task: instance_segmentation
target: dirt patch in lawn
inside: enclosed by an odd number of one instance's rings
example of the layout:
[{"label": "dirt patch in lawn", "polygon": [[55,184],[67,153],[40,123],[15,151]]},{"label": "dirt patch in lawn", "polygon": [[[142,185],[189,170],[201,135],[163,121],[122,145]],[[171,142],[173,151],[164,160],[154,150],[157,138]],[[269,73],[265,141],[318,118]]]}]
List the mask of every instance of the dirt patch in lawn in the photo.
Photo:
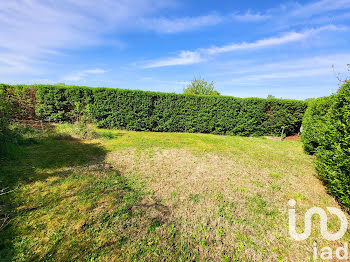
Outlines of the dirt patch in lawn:
[{"label": "dirt patch in lawn", "polygon": [[292,135],[294,136],[289,136],[284,139],[284,140],[289,141],[301,141],[301,136],[297,135]]}]

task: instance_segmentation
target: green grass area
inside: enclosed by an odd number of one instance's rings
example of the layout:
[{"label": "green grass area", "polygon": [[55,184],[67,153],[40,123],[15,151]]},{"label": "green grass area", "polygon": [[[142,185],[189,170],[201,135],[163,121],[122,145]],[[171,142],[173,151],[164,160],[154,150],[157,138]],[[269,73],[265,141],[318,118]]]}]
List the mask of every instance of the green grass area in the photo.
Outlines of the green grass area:
[{"label": "green grass area", "polygon": [[[74,125],[65,124],[37,130],[28,129],[23,132],[24,137],[19,144],[8,145],[8,156],[0,158],[0,188],[8,188],[13,191],[0,197],[0,226],[4,221],[4,225],[0,230],[0,261],[214,261],[304,261],[312,259],[312,243],[316,240],[319,245],[338,246],[337,241],[331,244],[323,239],[317,227],[313,229],[311,237],[307,241],[299,242],[293,241],[288,234],[288,201],[291,197],[297,200],[298,226],[303,229],[302,215],[305,210],[313,206],[339,206],[325,191],[314,170],[312,157],[305,155],[300,142],[270,140],[263,138],[251,138],[197,134],[137,132],[89,128],[89,139],[84,140],[79,137],[79,128]],[[337,229],[337,218],[333,217],[329,220],[329,227]],[[348,242],[350,237],[347,233],[340,242]]]}]

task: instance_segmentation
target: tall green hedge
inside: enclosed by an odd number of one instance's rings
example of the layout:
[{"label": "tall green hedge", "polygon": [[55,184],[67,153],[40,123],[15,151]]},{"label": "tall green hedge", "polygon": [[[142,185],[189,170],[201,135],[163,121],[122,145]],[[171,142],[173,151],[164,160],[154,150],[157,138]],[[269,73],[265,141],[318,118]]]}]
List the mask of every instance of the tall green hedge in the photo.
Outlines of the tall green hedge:
[{"label": "tall green hedge", "polygon": [[316,162],[317,171],[324,182],[329,192],[336,197],[343,206],[348,209],[350,208],[350,83],[347,83],[340,88],[338,92],[334,97],[333,102],[327,115],[327,119],[326,124],[322,130],[319,141],[320,145],[316,150],[317,161]]},{"label": "tall green hedge", "polygon": [[53,122],[66,121],[74,121],[75,119],[74,112],[76,107],[81,104],[86,106],[93,103],[93,89],[88,87],[63,86],[47,85],[35,85],[36,91],[37,89],[36,96],[37,100],[36,109],[37,116],[47,121]]},{"label": "tall green hedge", "polygon": [[36,89],[36,103],[35,107],[37,116],[44,120],[54,122],[75,120],[76,110],[83,107],[88,111],[92,120],[102,127],[115,128],[142,131],[175,132],[194,132],[248,136],[253,135],[257,136],[264,135],[279,135],[283,126],[287,135],[297,133],[301,125],[302,118],[307,106],[304,101],[278,99],[240,98],[221,96],[201,96],[130,90],[106,88],[96,88],[69,86],[36,85],[30,87]]},{"label": "tall green hedge", "polygon": [[[32,86],[20,85],[12,86],[10,85],[0,84],[0,92],[4,95],[6,95],[6,100],[11,106],[11,119],[19,119],[23,120],[36,119],[35,107],[36,103],[36,88]],[[6,101],[3,98],[1,99]]]},{"label": "tall green hedge", "polygon": [[309,153],[314,153],[316,156],[316,167],[320,177],[327,188],[328,192],[332,194],[345,208],[350,209],[350,83],[345,83],[339,90],[337,94],[331,96],[318,99],[312,102],[305,114],[303,122],[304,130],[302,135],[305,150]]},{"label": "tall green hedge", "polygon": [[35,89],[31,87],[21,86],[13,86],[2,84],[0,84],[0,148],[5,144],[5,140],[9,140],[12,135],[9,128],[11,122],[19,119],[24,120],[22,119],[36,119],[35,108]]},{"label": "tall green hedge", "polygon": [[193,132],[236,135],[279,135],[283,126],[287,134],[298,133],[301,123],[302,117],[306,109],[306,103],[301,101],[275,99],[241,98],[218,96],[203,96],[185,95],[114,89],[98,88],[93,90],[93,103],[91,107],[91,114],[100,126],[112,128],[123,128],[131,130],[142,130],[168,132]]},{"label": "tall green hedge", "polygon": [[7,134],[9,130],[8,129],[10,120],[10,116],[12,111],[11,103],[10,103],[8,94],[5,89],[0,87],[0,153],[1,153],[3,145],[4,145]]},{"label": "tall green hedge", "polygon": [[320,136],[324,129],[324,124],[326,126],[327,114],[333,102],[334,96],[324,97],[318,98],[309,102],[308,107],[303,118],[302,127],[303,125],[302,139],[304,150],[309,154],[314,154],[317,148],[320,144]]}]

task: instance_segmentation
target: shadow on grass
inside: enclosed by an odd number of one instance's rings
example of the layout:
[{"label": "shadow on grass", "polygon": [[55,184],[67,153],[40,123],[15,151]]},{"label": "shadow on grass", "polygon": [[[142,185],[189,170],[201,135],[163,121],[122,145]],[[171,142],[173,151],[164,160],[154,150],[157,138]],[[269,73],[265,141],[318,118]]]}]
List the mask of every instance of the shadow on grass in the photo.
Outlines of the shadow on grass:
[{"label": "shadow on grass", "polygon": [[0,190],[4,188],[7,193],[0,196],[0,236],[0,261],[12,261],[11,257],[13,252],[11,249],[12,241],[17,236],[16,229],[8,222],[20,213],[16,210],[20,204],[19,198],[15,199],[15,195],[21,188],[29,184],[48,179],[51,176],[63,176],[69,174],[69,169],[89,166],[103,162],[105,158],[107,151],[98,144],[94,143],[87,143],[67,135],[57,134],[53,128],[49,128],[45,131],[37,132],[34,137],[26,139],[22,139],[19,144],[10,143],[6,144],[6,155],[3,154],[0,160]]},{"label": "shadow on grass", "polygon": [[86,143],[79,139],[74,138],[68,135],[62,135],[54,133],[50,133],[49,135],[37,138],[34,143],[19,145],[9,145],[9,156],[6,158],[0,159],[0,184],[1,186],[13,188],[18,185],[45,179],[52,174],[50,171],[62,168],[90,165],[96,163],[101,163],[105,158],[107,151],[98,144]]},{"label": "shadow on grass", "polygon": [[[123,257],[127,260],[148,257],[154,250],[147,243],[160,237],[167,241],[168,235],[158,236],[157,229],[173,223],[168,220],[170,209],[154,198],[148,205],[143,202],[144,195],[142,186],[138,185],[137,181],[132,181],[104,162],[107,152],[101,145],[74,138],[68,135],[57,134],[52,129],[48,134],[36,136],[33,143],[9,146],[9,155],[5,158],[0,159],[0,188],[7,187],[15,191],[0,197],[0,226],[1,224],[1,210],[10,216],[9,222],[0,231],[0,261],[12,261],[20,259],[24,261],[52,261],[91,260],[103,257]],[[169,248],[165,247],[163,252],[168,252]],[[137,243],[143,243],[141,249]],[[125,252],[130,249],[134,252]],[[171,245],[176,248],[175,244]]]}]

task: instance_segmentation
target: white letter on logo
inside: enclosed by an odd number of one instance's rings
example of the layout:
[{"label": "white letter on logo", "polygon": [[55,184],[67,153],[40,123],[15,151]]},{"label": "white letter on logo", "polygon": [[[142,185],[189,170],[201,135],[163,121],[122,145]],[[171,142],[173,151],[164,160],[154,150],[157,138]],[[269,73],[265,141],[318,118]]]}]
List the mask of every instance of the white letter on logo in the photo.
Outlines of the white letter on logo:
[{"label": "white letter on logo", "polygon": [[[339,260],[344,260],[349,259],[348,252],[348,243],[346,243],[345,242],[344,247],[338,247],[336,250],[336,258]],[[341,253],[342,251],[343,255],[342,257],[340,253]]]},{"label": "white letter on logo", "polygon": [[[327,216],[325,212],[322,208],[316,207],[311,207],[306,213],[304,219],[305,226],[304,233],[300,233],[300,234],[296,232],[296,218],[295,209],[289,209],[289,233],[291,237],[298,241],[301,241],[306,239],[310,236],[311,232],[311,228],[312,216],[317,213],[320,217],[321,234],[324,238],[330,241],[338,240],[346,233],[347,229],[347,225],[348,225],[346,217],[342,211],[336,208],[332,207],[327,207],[327,210],[331,213],[337,215],[341,222],[341,227],[339,231],[333,234],[328,232],[327,223]],[[293,208],[296,204],[295,200],[291,199],[288,203]]]},{"label": "white letter on logo", "polygon": [[325,247],[321,249],[321,254],[320,256],[322,260],[328,260],[332,259],[332,249],[329,247]]}]

